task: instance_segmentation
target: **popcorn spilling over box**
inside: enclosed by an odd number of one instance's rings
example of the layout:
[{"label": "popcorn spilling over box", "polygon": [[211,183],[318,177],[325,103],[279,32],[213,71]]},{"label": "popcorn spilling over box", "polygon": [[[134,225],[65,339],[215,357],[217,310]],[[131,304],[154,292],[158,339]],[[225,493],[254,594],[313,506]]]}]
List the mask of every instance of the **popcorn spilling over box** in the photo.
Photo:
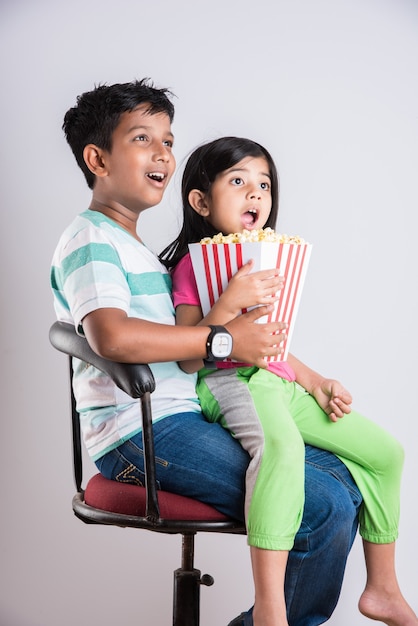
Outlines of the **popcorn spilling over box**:
[{"label": "popcorn spilling over box", "polygon": [[277,267],[281,276],[285,276],[285,283],[271,314],[260,318],[258,322],[281,321],[287,323],[286,338],[282,345],[281,353],[276,357],[268,357],[268,360],[286,361],[287,357],[303,286],[309,262],[312,246],[299,237],[293,237],[277,233],[273,229],[267,228],[226,235],[218,234],[211,238],[202,239],[200,243],[190,244],[189,249],[198,288],[203,314],[207,314],[226,287],[229,281],[239,268],[251,259],[255,260],[253,271]]}]

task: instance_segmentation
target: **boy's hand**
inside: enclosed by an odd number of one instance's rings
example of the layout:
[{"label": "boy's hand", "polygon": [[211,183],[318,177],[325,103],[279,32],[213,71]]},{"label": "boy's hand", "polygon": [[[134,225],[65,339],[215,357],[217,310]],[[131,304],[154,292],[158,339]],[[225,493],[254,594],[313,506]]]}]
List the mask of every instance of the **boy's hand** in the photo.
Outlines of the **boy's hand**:
[{"label": "boy's hand", "polygon": [[284,332],[288,324],[282,322],[260,323],[256,323],[257,319],[270,313],[273,308],[271,304],[267,306],[261,306],[235,318],[225,325],[233,337],[233,349],[231,357],[239,362],[244,363],[252,364],[262,368],[267,368],[266,356],[277,356],[280,352],[280,345],[286,337]]},{"label": "boy's hand", "polygon": [[332,379],[322,379],[322,380],[311,392],[311,393],[321,407],[329,416],[332,422],[336,422],[338,419],[351,412],[352,395],[342,386],[340,382]]},{"label": "boy's hand", "polygon": [[262,270],[251,273],[254,263],[252,259],[237,271],[213,308],[221,308],[227,316],[231,315],[236,316],[240,314],[242,310],[259,305],[269,304],[278,300],[277,292],[283,288],[284,282],[284,278],[279,276],[277,268],[266,270]]}]

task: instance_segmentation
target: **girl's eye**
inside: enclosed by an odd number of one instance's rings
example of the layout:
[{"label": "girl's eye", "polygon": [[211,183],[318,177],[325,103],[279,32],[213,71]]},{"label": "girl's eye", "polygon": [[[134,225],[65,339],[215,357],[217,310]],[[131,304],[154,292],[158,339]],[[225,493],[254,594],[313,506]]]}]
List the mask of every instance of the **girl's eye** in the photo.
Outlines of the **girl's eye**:
[{"label": "girl's eye", "polygon": [[243,184],[243,179],[239,177],[235,177],[237,178],[233,178],[231,182],[232,182],[233,185],[237,185],[238,186]]},{"label": "girl's eye", "polygon": [[270,188],[270,184],[268,182],[264,182],[260,184],[261,189],[264,190],[269,190]]}]

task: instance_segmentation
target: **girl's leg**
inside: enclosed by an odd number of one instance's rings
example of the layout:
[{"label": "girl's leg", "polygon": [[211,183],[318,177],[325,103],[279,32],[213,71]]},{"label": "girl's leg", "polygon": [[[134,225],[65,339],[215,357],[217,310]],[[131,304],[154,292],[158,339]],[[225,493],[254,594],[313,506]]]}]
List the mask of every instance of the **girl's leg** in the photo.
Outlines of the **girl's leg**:
[{"label": "girl's leg", "polygon": [[360,611],[370,617],[384,622],[390,626],[418,626],[417,617],[402,595],[398,584],[395,567],[395,542],[398,532],[400,483],[403,461],[403,449],[393,437],[378,425],[353,411],[336,423],[331,422],[312,397],[295,387],[295,394],[292,410],[305,442],[337,454],[350,471],[363,496],[364,505],[360,515],[360,531],[363,541],[367,572],[367,584],[359,603]]},{"label": "girl's leg", "polygon": [[269,372],[255,368],[240,368],[211,374],[199,381],[198,392],[203,410],[209,420],[218,422],[227,428],[249,454],[251,459],[246,475],[245,515],[249,545],[267,550],[288,550],[292,548],[295,535],[301,523],[304,501],[304,468],[305,450],[302,438],[288,409],[287,388],[280,384],[282,380]]},{"label": "girl's leg", "polygon": [[359,601],[359,609],[361,613],[370,618],[383,622],[389,626],[417,626],[418,618],[401,593],[397,579],[395,568],[395,543],[381,544],[375,544],[363,540],[363,545],[367,571],[367,580],[365,589]]},{"label": "girl's leg", "polygon": [[403,448],[395,438],[377,424],[354,411],[333,423],[312,397],[297,385],[290,384],[293,388],[290,410],[306,444],[309,444],[334,453],[342,460],[352,475],[363,497],[364,503],[360,516],[360,535],[367,541],[374,543],[391,543],[396,540],[398,533],[400,497],[400,486],[404,457]]},{"label": "girl's leg", "polygon": [[253,620],[254,626],[288,626],[286,606],[284,592],[285,574],[288,557],[288,552],[281,550],[265,550],[251,546],[250,550],[254,583],[255,595],[255,600],[253,612]]},{"label": "girl's leg", "polygon": [[287,626],[284,584],[288,550],[293,546],[294,538],[301,521],[304,497],[304,447],[302,439],[286,406],[286,396],[278,378],[268,372],[254,368],[241,368],[207,375],[198,385],[198,392],[204,412],[213,420],[222,423],[240,442],[250,455],[251,459],[246,475],[246,522],[252,562],[255,591],[255,601],[253,619],[255,626]]}]

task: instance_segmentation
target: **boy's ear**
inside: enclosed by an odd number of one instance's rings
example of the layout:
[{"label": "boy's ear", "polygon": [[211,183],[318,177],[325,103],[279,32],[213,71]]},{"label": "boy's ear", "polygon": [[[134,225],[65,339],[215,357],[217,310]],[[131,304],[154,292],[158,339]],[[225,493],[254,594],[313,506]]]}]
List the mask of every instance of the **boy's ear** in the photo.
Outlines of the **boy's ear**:
[{"label": "boy's ear", "polygon": [[209,209],[207,205],[206,198],[206,194],[198,189],[194,189],[190,191],[188,198],[190,204],[195,211],[201,216],[205,217],[209,215]]},{"label": "boy's ear", "polygon": [[103,157],[103,150],[99,148],[93,144],[89,144],[84,147],[83,153],[83,157],[85,162],[87,166],[93,174],[99,177],[107,176],[107,171]]}]

